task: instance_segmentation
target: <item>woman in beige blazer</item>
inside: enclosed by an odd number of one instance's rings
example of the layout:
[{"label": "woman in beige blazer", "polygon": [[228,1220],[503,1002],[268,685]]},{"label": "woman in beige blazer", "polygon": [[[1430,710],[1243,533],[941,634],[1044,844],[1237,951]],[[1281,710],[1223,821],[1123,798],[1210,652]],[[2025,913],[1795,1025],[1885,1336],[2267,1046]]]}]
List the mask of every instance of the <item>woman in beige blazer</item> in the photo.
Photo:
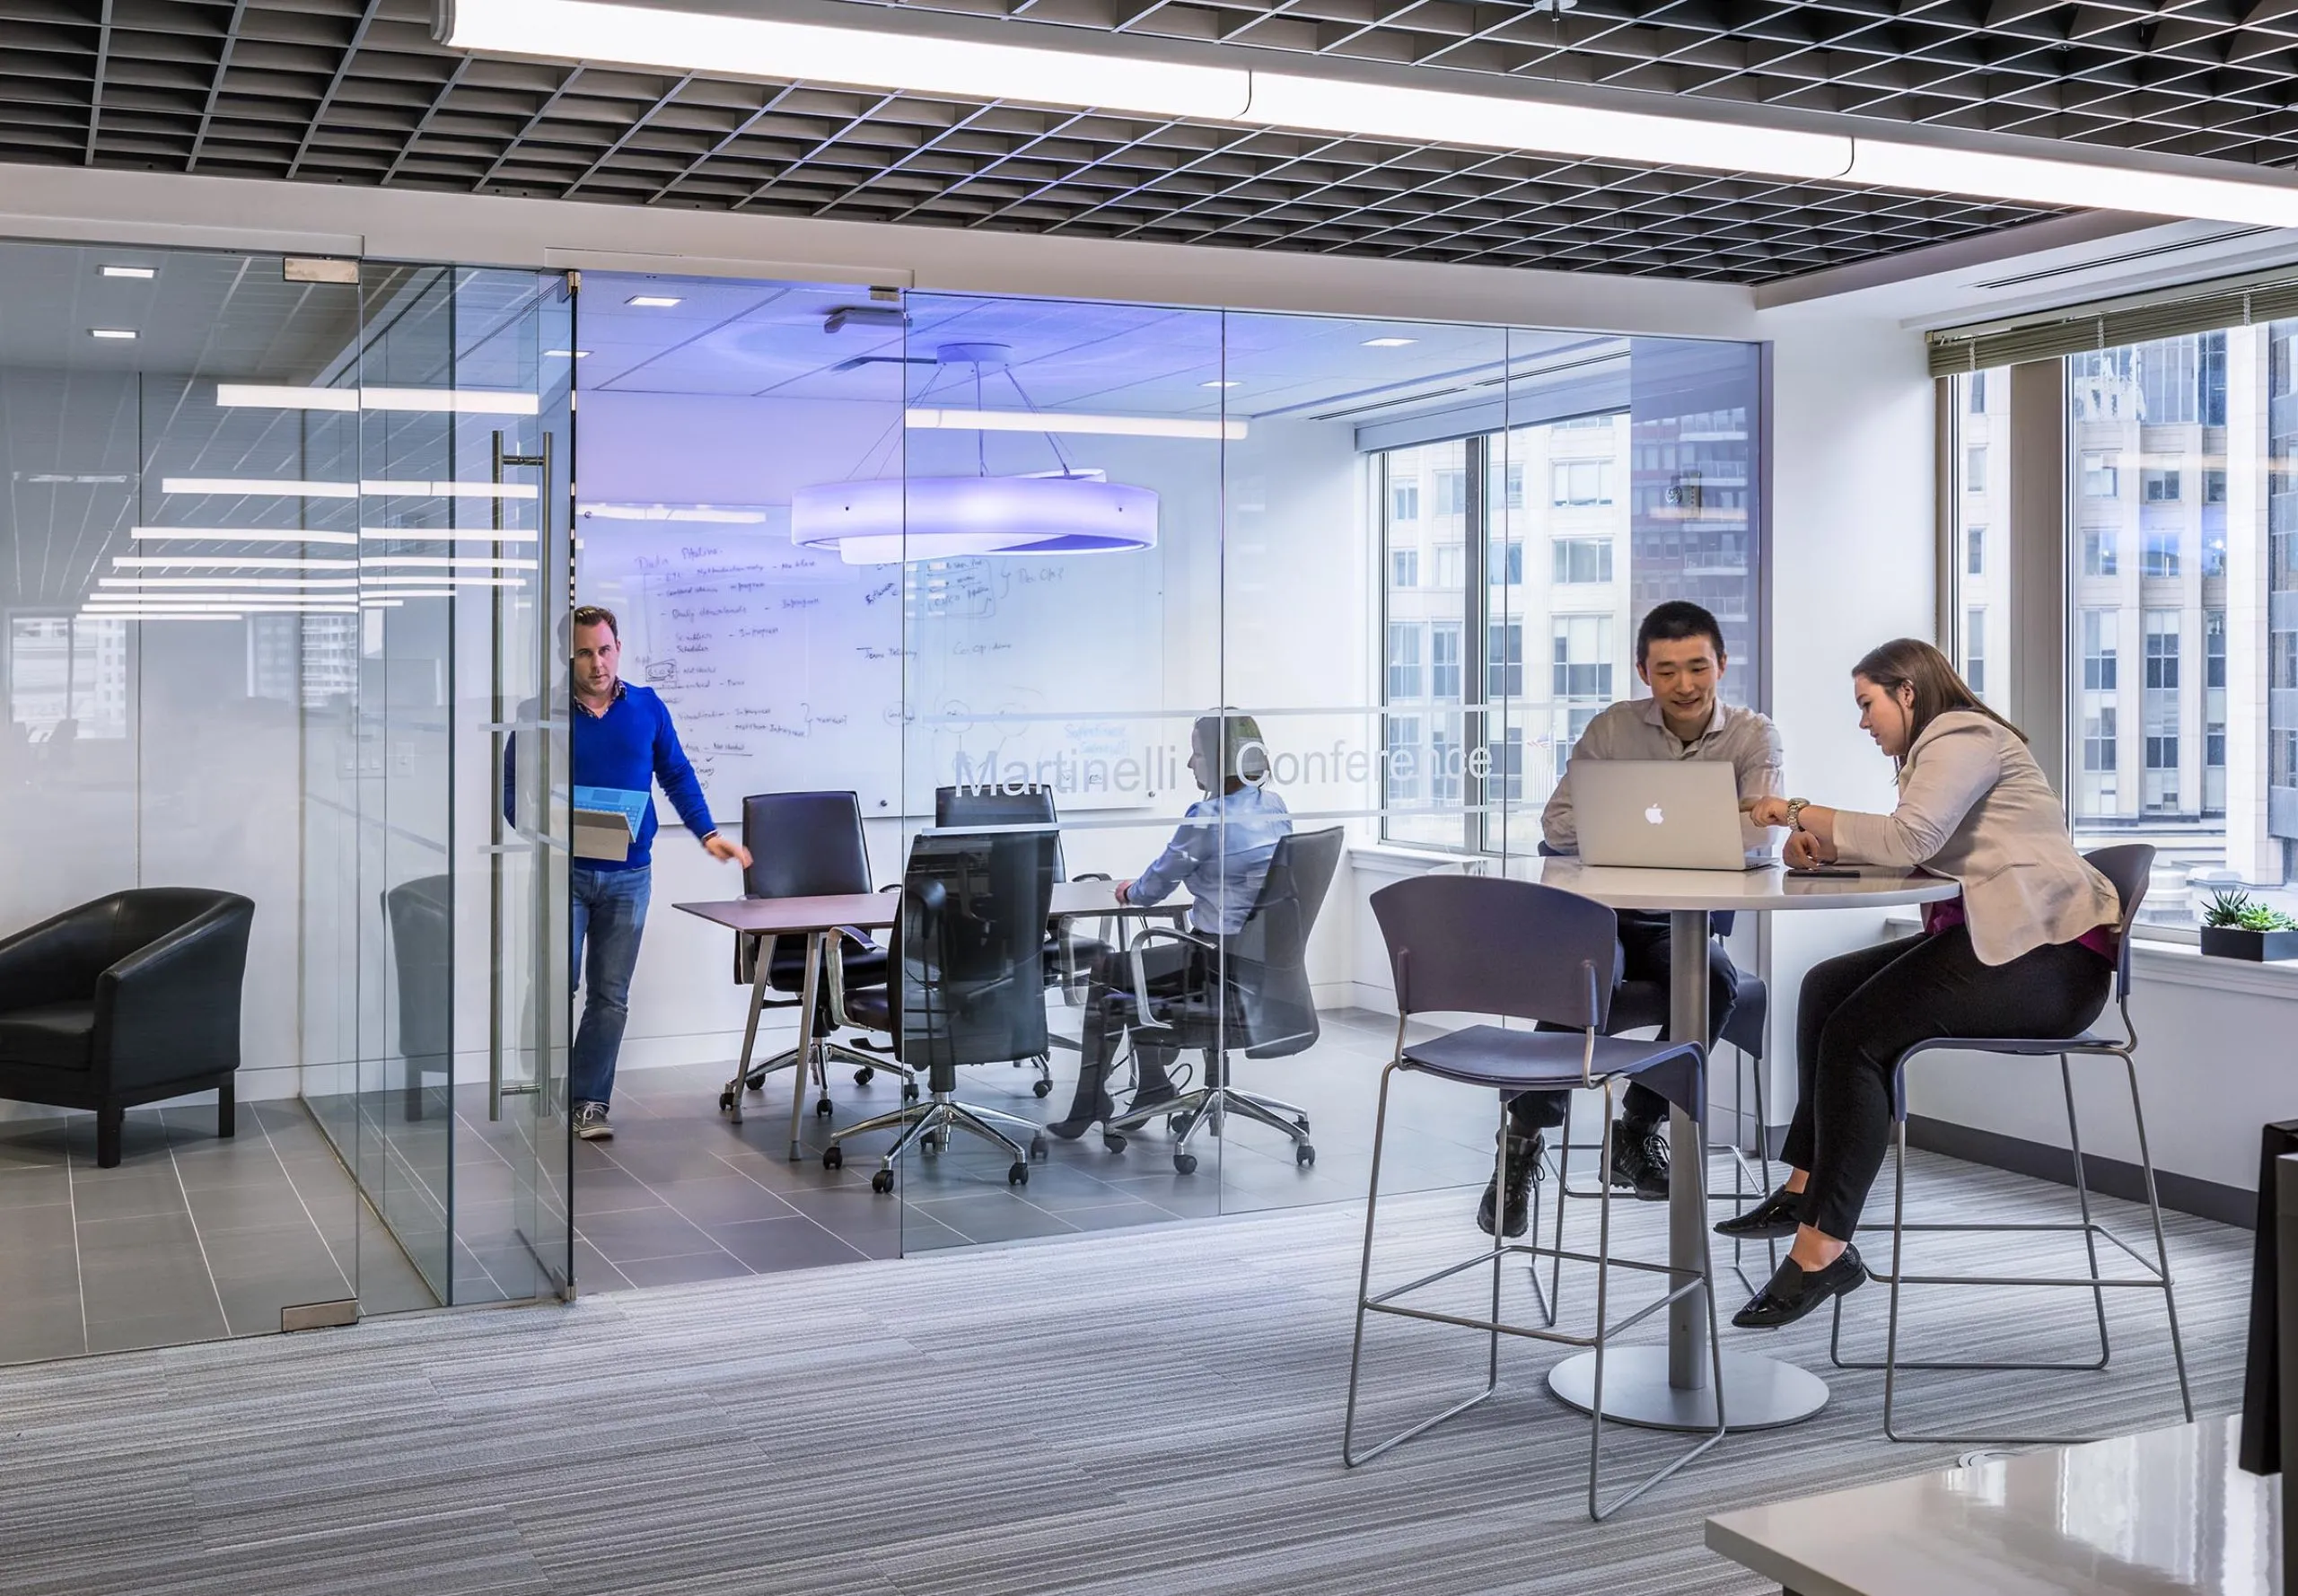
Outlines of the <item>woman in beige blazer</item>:
[{"label": "woman in beige blazer", "polygon": [[1742,1329],[1788,1324],[1866,1279],[1851,1237],[1891,1136],[1892,1074],[1900,1055],[1916,1041],[1952,1037],[2064,1037],[2080,1032],[2098,1016],[2109,995],[2120,908],[2117,890],[2076,853],[2057,797],[2017,730],[1985,706],[1936,647],[1905,638],[1880,646],[1859,662],[1852,676],[1863,727],[1898,764],[1899,805],[1888,815],[1829,809],[1797,799],[1763,798],[1750,812],[1756,824],[1791,826],[1786,855],[1792,867],[1846,862],[1926,870],[1960,882],[1961,898],[1931,907],[1923,933],[1823,961],[1804,977],[1797,1013],[1801,1099],[1782,1153],[1792,1172],[1782,1189],[1717,1230],[1737,1239],[1794,1236],[1792,1250],[1767,1285],[1733,1320]]}]

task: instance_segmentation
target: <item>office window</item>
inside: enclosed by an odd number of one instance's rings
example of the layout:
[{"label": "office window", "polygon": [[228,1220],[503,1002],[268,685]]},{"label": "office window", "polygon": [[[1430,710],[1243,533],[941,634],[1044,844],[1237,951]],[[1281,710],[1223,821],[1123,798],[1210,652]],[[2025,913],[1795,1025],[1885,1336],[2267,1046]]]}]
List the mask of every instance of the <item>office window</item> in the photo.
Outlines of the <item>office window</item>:
[{"label": "office window", "polygon": [[1966,611],[1962,673],[1972,690],[1984,698],[1986,692],[1986,609],[1975,607]]},{"label": "office window", "polygon": [[1572,538],[1557,539],[1553,546],[1554,566],[1553,580],[1557,585],[1608,582],[1613,579],[1613,545],[1609,538]]},{"label": "office window", "polygon": [[1592,698],[1609,701],[1612,696],[1612,618],[1608,616],[1577,616],[1557,618],[1553,624],[1553,696],[1558,698]]},{"label": "office window", "polygon": [[2114,772],[2118,763],[2116,739],[2116,710],[2111,706],[2103,706],[2085,718],[2083,740],[2083,769],[2087,772]]},{"label": "office window", "polygon": [[1557,461],[1552,464],[1552,502],[1558,507],[1592,506],[1611,504],[1610,461],[1597,460]]},{"label": "office window", "polygon": [[1417,699],[1422,697],[1421,627],[1417,623],[1391,623],[1388,629],[1388,697],[1391,701]]},{"label": "office window", "polygon": [[1969,414],[1978,415],[1985,413],[1987,408],[1988,373],[1985,371],[1969,373],[1964,380],[1966,408]]},{"label": "office window", "polygon": [[1458,701],[1461,695],[1461,629],[1459,621],[1435,622],[1430,632],[1430,697],[1439,700]]},{"label": "office window", "polygon": [[2085,575],[2111,576],[2118,574],[2117,534],[2113,528],[2091,528],[2083,532],[2083,568]]},{"label": "office window", "polygon": [[1522,728],[1515,726],[1501,728],[1499,738],[1487,744],[1488,765],[1487,792],[1489,798],[1520,802],[1524,795],[1523,766],[1524,749]]},{"label": "office window", "polygon": [[1497,622],[1487,625],[1487,698],[1494,700],[1521,697],[1523,691],[1523,625],[1520,622]]},{"label": "office window", "polygon": [[1524,508],[1524,464],[1521,461],[1511,461],[1506,465],[1503,476],[1502,502],[1504,509],[1510,511],[1519,511]]},{"label": "office window", "polygon": [[1465,582],[1465,546],[1458,541],[1435,544],[1433,549],[1433,587],[1447,592],[1460,589]]},{"label": "office window", "polygon": [[31,742],[123,739],[127,736],[128,675],[127,621],[85,617],[19,615],[10,618],[7,633],[9,716]]},{"label": "office window", "polygon": [[1984,493],[1987,487],[1988,451],[1985,446],[1974,446],[1965,450],[1964,490],[1973,494]]},{"label": "office window", "polygon": [[[1461,716],[1440,715],[1432,729],[1428,757],[1429,794],[1431,803],[1458,805],[1463,799],[1465,765],[1461,751]],[[1457,827],[1452,835],[1458,838]]]},{"label": "office window", "polygon": [[2151,691],[2174,691],[2178,688],[2180,640],[2180,612],[2174,610],[2148,609],[2145,614],[2145,686]]},{"label": "office window", "polygon": [[1416,548],[1395,549],[1391,553],[1390,586],[1399,589],[1414,588],[1419,585],[1419,553]]},{"label": "office window", "polygon": [[2222,504],[2226,502],[2228,473],[2223,468],[2209,468],[2203,470],[2202,477],[2204,490],[2203,502],[2206,504]]},{"label": "office window", "polygon": [[2082,684],[2084,690],[2111,692],[2117,688],[2117,640],[2118,612],[2113,609],[2092,609],[2081,612]]},{"label": "office window", "polygon": [[1434,478],[1434,513],[1441,517],[1462,516],[1467,513],[1467,474],[1465,469],[1451,469],[1438,470]]},{"label": "office window", "polygon": [[2101,453],[2085,453],[2082,458],[2081,468],[2082,493],[2088,497],[2110,498],[2118,496],[2118,472],[2113,455]]},{"label": "office window", "polygon": [[2206,689],[2222,690],[2227,686],[2227,653],[2226,612],[2222,609],[2213,609],[2204,611],[2204,627],[2206,666],[2205,683]]},{"label": "office window", "polygon": [[1984,574],[1986,530],[1985,526],[1973,526],[1967,531],[1967,557],[1966,570],[1968,574],[1979,575]]},{"label": "office window", "polygon": [[2222,522],[2216,530],[2206,522],[2202,550],[2202,574],[2206,578],[2223,578],[2227,574],[2227,543]]},{"label": "office window", "polygon": [[2180,497],[2180,472],[2175,469],[2148,468],[2142,471],[2142,496],[2146,503],[2177,502]]},{"label": "office window", "polygon": [[2143,534],[2141,576],[2155,578],[2177,577],[2180,571],[2180,532],[2175,529],[2148,529]]},{"label": "office window", "polygon": [[1421,744],[1421,723],[1419,716],[1391,715],[1387,721],[1386,794],[1390,802],[1413,802],[1422,796],[1425,752]]},{"label": "office window", "polygon": [[1523,580],[1523,544],[1520,539],[1511,539],[1493,546],[1489,557],[1491,579],[1497,586],[1520,586]]},{"label": "office window", "polygon": [[1417,480],[1392,482],[1390,491],[1391,500],[1390,514],[1391,522],[1415,522],[1419,518],[1420,489]]}]

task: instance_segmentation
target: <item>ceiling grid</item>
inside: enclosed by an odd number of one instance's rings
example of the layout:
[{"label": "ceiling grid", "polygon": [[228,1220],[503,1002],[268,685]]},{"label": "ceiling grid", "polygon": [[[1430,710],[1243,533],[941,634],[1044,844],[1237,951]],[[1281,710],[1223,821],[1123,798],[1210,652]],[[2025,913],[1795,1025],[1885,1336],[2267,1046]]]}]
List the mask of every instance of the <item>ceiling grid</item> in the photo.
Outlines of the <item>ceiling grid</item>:
[{"label": "ceiling grid", "polygon": [[[1758,283],[1989,231],[2049,213],[2013,204],[1001,103],[462,56],[432,43],[425,0],[0,0],[0,159],[1315,252]],[[2280,166],[2298,159],[2298,7],[2208,0],[2057,5],[2016,0],[952,0],[917,7],[1004,18],[1017,37],[1053,44],[1082,29],[1550,80]]]}]

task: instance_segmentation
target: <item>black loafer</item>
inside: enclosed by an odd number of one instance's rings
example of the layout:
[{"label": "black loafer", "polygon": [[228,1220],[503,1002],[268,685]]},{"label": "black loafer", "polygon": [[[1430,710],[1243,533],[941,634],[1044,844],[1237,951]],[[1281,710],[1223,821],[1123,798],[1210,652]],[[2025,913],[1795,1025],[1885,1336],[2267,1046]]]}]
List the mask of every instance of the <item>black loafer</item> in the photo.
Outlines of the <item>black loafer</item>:
[{"label": "black loafer", "polygon": [[1784,1260],[1764,1289],[1732,1318],[1734,1327],[1743,1329],[1775,1329],[1794,1322],[1833,1298],[1846,1294],[1866,1280],[1867,1275],[1855,1246],[1847,1246],[1835,1262],[1818,1271],[1807,1272],[1791,1259]]},{"label": "black loafer", "polygon": [[1783,1239],[1794,1236],[1800,1224],[1800,1194],[1784,1189],[1770,1194],[1756,1206],[1714,1225],[1715,1233],[1734,1241]]}]

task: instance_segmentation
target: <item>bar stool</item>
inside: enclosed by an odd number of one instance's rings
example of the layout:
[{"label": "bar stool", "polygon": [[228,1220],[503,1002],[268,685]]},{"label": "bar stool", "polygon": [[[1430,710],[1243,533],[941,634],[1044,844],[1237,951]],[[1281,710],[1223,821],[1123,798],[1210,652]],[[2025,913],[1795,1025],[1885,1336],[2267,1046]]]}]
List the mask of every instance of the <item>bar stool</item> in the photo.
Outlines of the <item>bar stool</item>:
[{"label": "bar stool", "polygon": [[[1705,1051],[1698,1042],[1632,1041],[1602,1035],[1610,993],[1616,921],[1612,910],[1583,897],[1533,883],[1476,876],[1431,875],[1391,884],[1370,899],[1390,958],[1399,1016],[1396,1055],[1381,1073],[1343,1439],[1343,1461],[1352,1469],[1476,1406],[1496,1391],[1502,1334],[1595,1351],[1588,1488],[1589,1516],[1599,1522],[1714,1446],[1726,1434],[1721,1347],[1715,1337],[1712,1256],[1706,1247],[1698,1270],[1610,1256],[1611,1108],[1618,1082],[1639,1078],[1690,1112],[1704,1100]],[[1606,1097],[1598,1248],[1592,1256],[1493,1236],[1489,1249],[1375,1295],[1370,1284],[1389,1092],[1399,1071],[1415,1072],[1495,1092],[1600,1087]],[[1607,1504],[1601,1499],[1604,1353],[1623,1331],[1695,1293],[1703,1298],[1708,1320],[1717,1422],[1713,1432]],[[1361,1452],[1354,1441],[1365,1319],[1377,1312],[1483,1331],[1488,1341],[1483,1390]],[[1588,1337],[1501,1320],[1503,1263],[1513,1255],[1555,1255],[1596,1266],[1595,1329]],[[1478,1319],[1401,1300],[1480,1266],[1490,1268],[1491,1314]],[[1412,1014],[1434,1012],[1489,1014],[1567,1028],[1546,1031],[1478,1025],[1408,1045],[1404,1033]],[[1615,1323],[1609,1313],[1609,1271],[1614,1266],[1667,1276],[1665,1293]],[[1502,1097],[1499,1160],[1504,1190],[1506,1106]]]},{"label": "bar stool", "polygon": [[[2155,1180],[2151,1161],[2134,1057],[2137,1040],[2128,1005],[2131,979],[2131,929],[2146,892],[2155,850],[2141,844],[2094,850],[2084,857],[2116,886],[2122,902],[2114,993],[2125,1035],[2118,1041],[2090,1032],[2066,1039],[1938,1039],[1916,1044],[1899,1058],[1893,1080],[1895,1175],[1892,1220],[1889,1225],[1861,1223],[1857,1231],[1890,1231],[1893,1239],[1890,1272],[1869,1269],[1870,1277],[1890,1286],[1886,1355],[1881,1363],[1846,1360],[1841,1355],[1842,1298],[1837,1299],[1829,1353],[1837,1368],[1884,1372],[1883,1431],[1894,1442],[2042,1445],[2078,1445],[2083,1438],[1984,1436],[1903,1432],[1894,1423],[1898,1378],[1900,1370],[1972,1372],[2087,1372],[2105,1369],[2111,1355],[2104,1306],[2107,1287],[2162,1291],[2184,1417],[2191,1424],[2194,1413]],[[1905,1215],[1907,1067],[1923,1054],[1944,1051],[1983,1052],[2008,1057],[2057,1057],[2067,1115],[2079,1222],[1978,1223],[1908,1221]],[[1962,1360],[1908,1361],[1898,1356],[1902,1286],[1938,1285],[2087,1288],[2093,1295],[2099,1346],[2097,1358],[2081,1362],[2007,1363]],[[2092,1215],[2083,1162],[2070,1060],[2077,1056],[2120,1060],[2130,1093],[2153,1242],[2153,1261]],[[1995,1233],[2079,1232],[2083,1236],[2090,1272],[2081,1276],[1910,1275],[1902,1260],[1905,1236],[1913,1232]],[[2102,1276],[2098,1267],[2101,1240],[2118,1247],[2145,1273],[2136,1278]]]}]

